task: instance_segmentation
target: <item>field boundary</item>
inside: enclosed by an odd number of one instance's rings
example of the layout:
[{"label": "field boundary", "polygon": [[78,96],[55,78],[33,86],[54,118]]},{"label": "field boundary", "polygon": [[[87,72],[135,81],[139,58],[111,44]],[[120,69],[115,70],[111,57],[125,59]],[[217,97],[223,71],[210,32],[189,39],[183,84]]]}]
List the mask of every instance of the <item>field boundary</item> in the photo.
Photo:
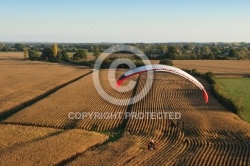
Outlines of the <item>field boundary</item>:
[{"label": "field boundary", "polygon": [[214,73],[210,72],[205,73],[205,74],[200,72],[195,69],[192,70],[184,70],[188,73],[194,76],[196,76],[200,77],[204,79],[208,82],[211,87],[211,93],[214,97],[214,98],[218,100],[220,104],[221,104],[226,108],[237,115],[243,120],[245,121],[247,120],[238,113],[243,109],[241,109],[241,105],[237,104],[236,102],[220,93],[220,90],[217,85],[219,84],[216,81]]},{"label": "field boundary", "polygon": [[67,82],[57,86],[36,97],[20,104],[12,108],[7,111],[0,113],[0,122],[8,118],[17,112],[25,108],[26,107],[30,106],[48,96],[54,93],[60,89],[80,79],[92,73],[92,71],[91,71],[87,73],[77,77]]}]

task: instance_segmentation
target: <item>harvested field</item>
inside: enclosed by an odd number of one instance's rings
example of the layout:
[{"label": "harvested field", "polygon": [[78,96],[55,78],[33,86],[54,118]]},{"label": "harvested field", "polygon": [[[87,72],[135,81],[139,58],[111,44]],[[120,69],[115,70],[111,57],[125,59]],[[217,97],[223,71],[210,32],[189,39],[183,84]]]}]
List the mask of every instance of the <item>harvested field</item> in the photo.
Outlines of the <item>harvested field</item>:
[{"label": "harvested field", "polygon": [[[183,69],[190,69],[188,70],[196,69],[201,72],[205,73],[210,71],[211,72],[215,73],[216,76],[223,77],[240,77],[250,75],[250,60],[172,60],[173,64],[173,66]],[[159,64],[159,60],[151,60],[151,63],[154,64]]]},{"label": "harvested field", "polygon": [[[36,102],[21,109],[2,121],[6,125],[0,125],[0,129],[3,133],[0,151],[0,165],[19,165],[23,163],[27,165],[141,165],[226,165],[237,165],[246,166],[250,165],[250,125],[234,114],[227,110],[214,99],[210,92],[210,86],[203,80],[198,78],[209,92],[209,103],[205,104],[200,90],[190,82],[181,77],[172,74],[156,72],[152,88],[143,100],[130,106],[119,106],[111,104],[100,97],[93,84],[92,73],[81,78],[63,87]],[[118,112],[126,113],[143,114],[147,112],[161,113],[176,112],[181,113],[181,119],[160,118],[156,119],[138,118],[104,119],[88,118],[71,120],[68,116],[69,113],[86,112]],[[106,92],[119,99],[130,98],[141,91],[145,83],[145,73],[131,78],[138,83],[132,91],[121,93],[112,89],[108,82],[108,70],[102,70],[100,76],[101,83]],[[100,131],[116,130],[121,132],[122,136],[102,144],[108,136],[82,130],[81,129]],[[148,151],[147,146],[148,141],[153,138],[156,142],[156,150]],[[13,68],[12,64],[19,65],[21,60],[0,60],[0,63],[8,63]],[[34,63],[38,65],[46,63],[39,62],[21,61],[26,64],[22,68],[27,68]],[[219,71],[215,74],[224,74],[215,66],[208,65],[206,70],[213,69]],[[234,68],[236,74],[244,75],[243,70]],[[225,76],[231,69],[224,67]],[[115,76],[119,76],[125,71],[117,71]],[[30,76],[25,79],[31,79],[33,83],[38,77],[34,79]],[[14,124],[27,125],[26,127],[6,124]],[[57,128],[60,129],[40,128],[38,126]],[[13,80],[20,75],[12,74]],[[52,69],[47,66],[44,72],[51,73],[46,69]],[[73,75],[69,71],[66,79]],[[18,89],[28,81],[22,84],[17,84]],[[2,81],[6,87],[8,82]],[[48,79],[44,84],[50,84]],[[47,77],[58,77],[50,75]],[[33,86],[35,89],[40,86]],[[10,83],[12,79],[7,79]]]},{"label": "harvested field", "polygon": [[41,138],[54,134],[61,130],[58,130],[50,128],[40,128],[28,126],[10,125],[0,125],[0,132],[1,130],[0,139],[0,152],[2,148],[5,149],[12,146],[20,144],[23,144]]},{"label": "harvested field", "polygon": [[[155,80],[152,88],[146,97],[141,101],[133,105],[131,112],[143,112],[147,111],[158,112],[162,111],[171,112],[181,112],[181,120],[161,119],[129,119],[125,131],[124,136],[116,142],[92,149],[81,155],[68,164],[71,165],[80,165],[84,163],[89,163],[89,165],[99,165],[105,161],[111,165],[122,165],[126,164],[131,165],[200,165],[201,163],[207,165],[249,165],[250,161],[249,157],[250,151],[250,125],[242,120],[236,115],[226,110],[209,94],[210,99],[208,104],[204,103],[200,90],[184,79],[180,77],[169,74],[160,73],[155,75]],[[146,149],[147,142],[151,137],[156,141],[157,150],[151,152]],[[138,91],[140,90],[145,81],[142,74],[139,82]],[[90,157],[95,155],[95,159]]]},{"label": "harvested field", "polygon": [[174,66],[183,69],[196,69],[199,71],[204,73],[210,71],[214,73],[219,76],[223,77],[234,76],[241,76],[250,75],[250,60],[173,60],[173,62]]},{"label": "harvested field", "polygon": [[[228,78],[235,78],[249,76],[250,74],[250,60],[172,60],[173,64],[173,66],[183,69],[189,70],[196,69],[200,72],[204,73],[209,72],[213,72],[217,77]],[[149,61],[153,64],[159,64],[160,61],[158,60],[151,60]]]},{"label": "harvested field", "polygon": [[14,109],[21,107],[25,104],[26,105],[33,99],[39,97],[52,90],[59,87],[64,84],[75,79],[84,75],[91,71],[82,67],[57,64],[22,60],[19,56],[20,53],[0,53],[0,84],[1,88],[0,99],[0,115],[4,115],[9,112],[13,112]]},{"label": "harvested field", "polygon": [[0,60],[23,60],[24,58],[23,52],[0,52]]},{"label": "harvested field", "polygon": [[[0,165],[4,166],[13,165],[48,165],[61,164],[71,158],[78,154],[82,153],[92,146],[104,142],[107,138],[107,136],[101,134],[80,130],[75,129],[70,131],[59,130],[56,132],[54,132],[50,135],[36,139],[9,147],[1,150],[0,153]],[[24,132],[20,131],[23,134],[27,134]],[[14,137],[18,140],[20,138]],[[28,130],[30,127],[24,130]],[[38,128],[35,129],[39,130]]]},{"label": "harvested field", "polygon": [[[113,105],[104,100],[97,92],[93,84],[92,75],[90,74],[71,84],[40,101],[35,104],[20,111],[3,122],[6,123],[17,124],[34,125],[47,127],[62,128],[79,128],[89,130],[94,130],[101,131],[114,129],[121,125],[124,117],[114,119],[94,118],[89,117],[81,119],[77,119],[71,120],[68,116],[70,112],[76,113],[89,112],[89,113],[96,112],[110,112],[114,113],[118,111],[124,113],[126,112],[127,106],[121,106]],[[107,74],[108,74],[108,70],[104,70],[100,72],[100,79],[104,89],[111,95],[121,99],[124,98],[131,98],[132,92],[128,92],[120,93],[114,90],[109,85]],[[121,71],[116,73],[119,75],[125,71]]]}]

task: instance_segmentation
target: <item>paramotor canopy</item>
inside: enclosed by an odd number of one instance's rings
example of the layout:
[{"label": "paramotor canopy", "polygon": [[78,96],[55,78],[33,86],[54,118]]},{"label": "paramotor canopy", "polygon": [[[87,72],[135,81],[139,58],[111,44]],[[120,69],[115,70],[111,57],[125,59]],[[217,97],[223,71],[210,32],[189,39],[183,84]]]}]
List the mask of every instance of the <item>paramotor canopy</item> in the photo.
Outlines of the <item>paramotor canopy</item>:
[{"label": "paramotor canopy", "polygon": [[171,73],[179,75],[187,79],[196,85],[201,91],[202,89],[203,96],[206,103],[208,102],[208,95],[205,89],[201,83],[196,79],[192,76],[184,71],[178,68],[172,66],[162,65],[145,65],[147,66],[143,66],[133,69],[132,69],[123,74],[117,81],[117,87],[119,87],[123,82],[124,81],[128,78],[134,75],[139,74],[144,72],[153,71],[162,71]]}]

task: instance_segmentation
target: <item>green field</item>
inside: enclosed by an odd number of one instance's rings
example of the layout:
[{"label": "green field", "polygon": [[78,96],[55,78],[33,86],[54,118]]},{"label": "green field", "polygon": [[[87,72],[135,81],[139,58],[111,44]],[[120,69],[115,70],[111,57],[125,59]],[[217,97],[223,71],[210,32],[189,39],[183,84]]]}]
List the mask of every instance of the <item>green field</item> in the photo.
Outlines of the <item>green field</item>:
[{"label": "green field", "polygon": [[218,79],[216,80],[219,85],[220,85],[221,93],[227,97],[228,98],[230,98],[237,103],[237,105],[241,106],[242,108],[243,109],[239,112],[240,116],[241,116],[249,122],[250,122],[250,78],[230,78],[226,79]]}]

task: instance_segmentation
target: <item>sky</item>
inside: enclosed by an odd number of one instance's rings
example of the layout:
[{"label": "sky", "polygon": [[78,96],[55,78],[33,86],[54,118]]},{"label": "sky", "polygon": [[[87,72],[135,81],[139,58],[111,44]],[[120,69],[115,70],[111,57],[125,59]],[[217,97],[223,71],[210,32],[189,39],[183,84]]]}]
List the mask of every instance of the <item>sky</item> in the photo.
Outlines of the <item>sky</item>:
[{"label": "sky", "polygon": [[0,0],[0,42],[69,42],[78,43],[111,42],[123,43],[132,42],[143,42],[147,43],[160,42],[250,42],[250,0],[166,0],[128,0],[124,1],[114,0],[59,0]]}]

